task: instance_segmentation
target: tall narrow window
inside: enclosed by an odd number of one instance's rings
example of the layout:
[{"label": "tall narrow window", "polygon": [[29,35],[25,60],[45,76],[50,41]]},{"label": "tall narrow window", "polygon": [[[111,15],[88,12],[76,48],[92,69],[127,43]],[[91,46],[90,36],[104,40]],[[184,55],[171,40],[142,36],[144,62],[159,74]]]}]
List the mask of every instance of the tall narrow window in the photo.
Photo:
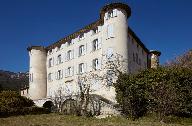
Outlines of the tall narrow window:
[{"label": "tall narrow window", "polygon": [[58,80],[62,79],[62,72],[63,71],[59,70],[57,72],[57,78]]},{"label": "tall narrow window", "polygon": [[82,73],[84,73],[84,63],[80,63],[82,64],[79,64],[79,71],[80,75]]},{"label": "tall narrow window", "polygon": [[96,38],[93,42],[93,51],[100,49],[99,48],[98,38],[97,40]]},{"label": "tall narrow window", "polygon": [[49,60],[49,67],[52,67],[53,65],[53,59],[51,57]]},{"label": "tall narrow window", "polygon": [[48,76],[48,81],[52,81],[52,73],[49,73]]},{"label": "tall narrow window", "polygon": [[68,76],[71,76],[72,74],[72,68],[70,67],[67,68]]},{"label": "tall narrow window", "polygon": [[111,25],[108,25],[107,28],[107,38],[111,38],[114,37],[114,32],[113,34],[114,31],[112,23]]},{"label": "tall narrow window", "polygon": [[58,55],[57,59],[57,63],[60,64],[62,63],[61,56],[62,55]]},{"label": "tall narrow window", "polygon": [[72,51],[70,49],[67,53],[67,60],[73,59],[72,58]]},{"label": "tall narrow window", "polygon": [[97,58],[93,60],[93,69],[95,70],[99,69],[99,60]]},{"label": "tall narrow window", "polygon": [[79,56],[85,55],[84,54],[85,49],[84,45],[81,45],[79,48]]},{"label": "tall narrow window", "polygon": [[138,63],[138,54],[136,52],[136,63]]},{"label": "tall narrow window", "polygon": [[32,82],[33,82],[33,74],[32,72],[29,76],[29,81]]},{"label": "tall narrow window", "polygon": [[135,54],[133,52],[133,60],[135,63]]}]

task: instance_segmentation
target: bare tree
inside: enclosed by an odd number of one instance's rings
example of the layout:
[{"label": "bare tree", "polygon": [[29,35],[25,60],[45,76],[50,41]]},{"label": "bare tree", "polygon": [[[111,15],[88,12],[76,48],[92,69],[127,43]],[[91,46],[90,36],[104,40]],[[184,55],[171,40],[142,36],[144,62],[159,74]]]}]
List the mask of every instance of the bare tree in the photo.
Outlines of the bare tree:
[{"label": "bare tree", "polygon": [[166,66],[177,67],[183,67],[187,68],[192,69],[192,49],[183,54],[179,56],[178,56],[174,59],[169,61],[165,64]]},{"label": "bare tree", "polygon": [[[62,106],[65,100],[67,99],[71,99],[73,98],[76,102],[75,106],[76,105],[75,109],[77,109],[77,114],[85,116],[90,114],[90,111],[91,111],[93,115],[97,115],[100,114],[100,110],[102,105],[101,99],[95,97],[97,97],[98,96],[94,95],[94,91],[99,90],[93,88],[96,81],[99,81],[102,87],[106,88],[112,86],[117,77],[120,73],[125,72],[124,69],[125,64],[123,63],[127,63],[120,54],[114,54],[110,56],[103,55],[102,58],[102,65],[101,69],[97,70],[90,71],[86,73],[80,74],[77,77],[76,83],[77,83],[79,91],[75,92],[70,92],[69,89],[63,87],[57,88],[59,89],[55,92],[55,96],[51,98],[53,99],[52,100],[57,107],[58,112],[62,112]],[[92,110],[91,110],[90,109],[91,106]]]}]

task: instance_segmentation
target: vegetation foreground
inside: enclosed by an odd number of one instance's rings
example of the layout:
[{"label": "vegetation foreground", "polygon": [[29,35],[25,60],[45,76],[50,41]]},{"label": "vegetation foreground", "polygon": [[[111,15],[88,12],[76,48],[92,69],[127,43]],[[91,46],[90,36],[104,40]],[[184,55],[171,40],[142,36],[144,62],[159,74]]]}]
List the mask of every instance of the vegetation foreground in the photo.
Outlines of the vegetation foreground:
[{"label": "vegetation foreground", "polygon": [[111,117],[102,119],[90,118],[74,116],[69,116],[65,115],[55,114],[51,113],[53,114],[32,115],[18,116],[14,116],[6,118],[0,118],[0,125],[3,126],[163,126],[192,126],[192,118],[167,118],[170,122],[164,123],[162,123],[158,121],[154,118],[144,117],[134,121],[121,117]]}]

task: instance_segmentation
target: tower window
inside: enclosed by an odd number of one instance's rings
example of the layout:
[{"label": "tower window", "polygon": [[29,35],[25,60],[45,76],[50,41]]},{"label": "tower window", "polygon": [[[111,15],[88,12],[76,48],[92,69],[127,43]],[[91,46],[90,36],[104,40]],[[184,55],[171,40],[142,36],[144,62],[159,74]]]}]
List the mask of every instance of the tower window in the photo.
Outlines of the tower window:
[{"label": "tower window", "polygon": [[95,28],[91,31],[93,31],[93,35],[94,34],[98,33],[98,27]]},{"label": "tower window", "polygon": [[84,34],[80,34],[82,35],[79,35],[79,40],[85,39],[84,38]]},{"label": "tower window", "polygon": [[112,10],[108,12],[108,19],[113,17],[113,11]]}]

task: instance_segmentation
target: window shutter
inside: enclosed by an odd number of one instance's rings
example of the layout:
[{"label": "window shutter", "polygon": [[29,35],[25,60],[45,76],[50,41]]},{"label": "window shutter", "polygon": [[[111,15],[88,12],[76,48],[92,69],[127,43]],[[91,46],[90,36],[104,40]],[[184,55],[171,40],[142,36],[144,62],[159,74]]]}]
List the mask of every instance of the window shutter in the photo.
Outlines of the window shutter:
[{"label": "window shutter", "polygon": [[74,50],[75,49],[71,50],[71,58],[74,59]]},{"label": "window shutter", "polygon": [[113,16],[116,17],[117,17],[117,9],[114,9],[113,12]]},{"label": "window shutter", "polygon": [[100,49],[102,45],[102,38],[100,36],[98,39],[98,49]]},{"label": "window shutter", "polygon": [[101,58],[98,58],[98,69],[101,69],[102,63],[102,62]]},{"label": "window shutter", "polygon": [[108,48],[107,51],[107,58],[112,58],[113,53],[113,49],[112,48]]},{"label": "window shutter", "polygon": [[83,66],[83,73],[86,72],[87,72],[87,63],[84,63]]},{"label": "window shutter", "polygon": [[55,77],[56,81],[57,79],[58,75],[57,77],[57,72],[55,72]]},{"label": "window shutter", "polygon": [[87,44],[86,43],[83,47],[83,55],[87,54],[86,53],[87,48]]},{"label": "window shutter", "polygon": [[78,57],[79,57],[79,48],[78,46],[75,50],[75,58]]},{"label": "window shutter", "polygon": [[65,69],[65,77],[69,76],[68,75],[68,69]]},{"label": "window shutter", "polygon": [[64,56],[65,61],[67,61],[68,60],[67,55],[67,51]]},{"label": "window shutter", "polygon": [[114,31],[113,26],[112,24],[110,25],[108,25],[108,38],[114,37],[114,34],[113,31],[114,33],[113,29]]},{"label": "window shutter", "polygon": [[77,67],[76,70],[76,74],[79,74],[79,64],[75,66]]},{"label": "window shutter", "polygon": [[62,80],[63,76],[63,70],[61,70],[61,75],[60,77]]},{"label": "window shutter", "polygon": [[54,57],[52,58],[52,62],[51,66],[54,66]]},{"label": "window shutter", "polygon": [[71,74],[73,77],[74,73],[74,67],[71,67]]}]

